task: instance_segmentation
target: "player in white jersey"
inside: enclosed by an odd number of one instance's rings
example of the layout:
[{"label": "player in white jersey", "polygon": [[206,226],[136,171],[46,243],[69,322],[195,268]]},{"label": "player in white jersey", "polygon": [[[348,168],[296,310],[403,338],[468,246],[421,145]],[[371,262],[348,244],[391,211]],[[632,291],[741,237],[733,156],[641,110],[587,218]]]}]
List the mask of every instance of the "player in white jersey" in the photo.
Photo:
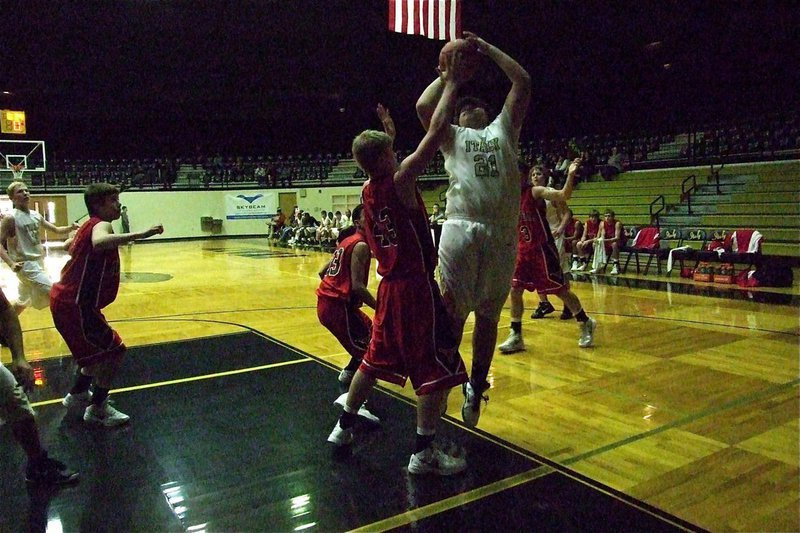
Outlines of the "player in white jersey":
[{"label": "player in white jersey", "polygon": [[[475,311],[471,380],[464,387],[465,401],[461,412],[466,425],[474,427],[480,415],[480,402],[489,386],[487,378],[494,351],[500,314],[506,299],[514,269],[517,246],[516,227],[519,213],[520,181],[517,165],[517,147],[519,136],[530,98],[531,77],[516,61],[496,47],[471,33],[464,32],[465,37],[477,47],[478,51],[496,63],[512,83],[501,112],[493,121],[489,120],[486,104],[475,98],[461,99],[456,108],[457,126],[451,126],[440,148],[445,158],[445,168],[449,176],[449,186],[446,195],[446,221],[443,226],[439,249],[439,263],[443,296],[458,334],[462,334],[468,313]],[[417,102],[417,113],[424,127],[428,128],[432,113],[442,93],[444,85],[438,78],[427,87]]]},{"label": "player in white jersey", "polygon": [[[37,309],[49,308],[52,282],[44,269],[43,260],[44,253],[39,234],[39,230],[42,226],[52,233],[66,236],[71,230],[79,228],[78,223],[67,226],[56,226],[45,219],[40,213],[30,210],[29,205],[30,196],[26,184],[16,180],[6,188],[14,209],[11,215],[4,217],[0,225],[0,246],[7,250],[11,260],[8,264],[17,274],[19,281],[19,299],[15,306],[18,313],[31,305]],[[14,246],[8,246],[12,241]]]}]

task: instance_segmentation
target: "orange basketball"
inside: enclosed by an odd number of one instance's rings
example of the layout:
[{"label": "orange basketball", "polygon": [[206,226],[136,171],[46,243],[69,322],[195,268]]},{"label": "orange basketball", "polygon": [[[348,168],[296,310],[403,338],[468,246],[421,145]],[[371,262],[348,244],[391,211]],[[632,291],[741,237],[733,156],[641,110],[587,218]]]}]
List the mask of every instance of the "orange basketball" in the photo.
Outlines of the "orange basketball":
[{"label": "orange basketball", "polygon": [[466,69],[467,77],[471,78],[474,74],[479,64],[480,55],[476,46],[465,39],[458,39],[456,40],[447,42],[441,50],[439,58],[439,69],[444,70],[446,66],[446,56],[452,54],[457,51],[461,52],[464,58],[464,65]]}]

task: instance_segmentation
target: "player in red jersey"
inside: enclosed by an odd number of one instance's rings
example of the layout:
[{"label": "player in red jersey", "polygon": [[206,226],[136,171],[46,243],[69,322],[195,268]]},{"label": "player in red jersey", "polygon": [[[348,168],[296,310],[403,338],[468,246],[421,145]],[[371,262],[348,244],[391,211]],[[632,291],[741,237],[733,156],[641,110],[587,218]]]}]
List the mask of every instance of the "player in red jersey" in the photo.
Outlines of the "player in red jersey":
[{"label": "player in red jersey", "polygon": [[[109,427],[127,423],[129,417],[108,404],[107,399],[112,382],[122,362],[126,348],[118,334],[110,326],[100,311],[116,299],[120,278],[119,246],[140,239],[163,233],[163,226],[157,225],[143,232],[115,234],[110,223],[120,217],[119,188],[108,183],[93,183],[86,188],[84,198],[90,217],[80,228],[69,246],[71,258],[63,268],[60,281],[52,287],[50,306],[55,326],[64,339],[80,369],[73,387],[62,403],[67,407],[89,403],[82,418],[87,422]],[[93,382],[93,393],[88,391]]]},{"label": "player in red jersey", "polygon": [[466,369],[458,351],[458,345],[433,274],[436,261],[436,253],[430,234],[425,207],[416,186],[416,180],[433,158],[440,144],[454,110],[456,92],[464,77],[461,57],[457,54],[449,57],[441,76],[445,86],[432,118],[430,127],[415,151],[398,164],[390,135],[368,129],[355,138],[352,149],[355,160],[369,177],[362,192],[365,215],[365,233],[371,250],[378,262],[378,272],[382,277],[378,291],[377,304],[370,345],[351,384],[343,413],[327,440],[339,446],[352,442],[356,414],[378,379],[401,385],[410,379],[417,395],[417,427],[416,446],[407,468],[411,474],[433,473],[444,475],[459,473],[466,467],[465,458],[447,454],[433,445],[437,425],[448,390],[467,381]]},{"label": "player in red jersey", "polygon": [[[619,275],[619,256],[620,248],[625,245],[625,238],[624,227],[620,221],[615,218],[615,212],[611,209],[606,209],[604,213],[604,218],[603,223],[599,226],[599,231],[596,237],[595,248],[596,266],[588,272],[594,274],[605,268],[605,258],[609,259],[612,264],[611,275]],[[603,247],[601,255],[597,253],[601,244]]]},{"label": "player in red jersey", "polygon": [[[521,321],[524,310],[523,294],[525,290],[554,294],[564,302],[565,307],[571,311],[580,325],[581,333],[578,346],[587,347],[592,345],[596,321],[586,315],[578,298],[570,289],[568,280],[564,277],[557,248],[547,220],[545,200],[565,202],[571,197],[575,175],[581,163],[580,159],[576,159],[570,166],[565,184],[561,190],[555,190],[528,182],[523,187],[520,203],[520,211],[518,227],[518,250],[517,259],[510,296],[511,302],[511,330],[508,338],[497,348],[504,353],[511,353],[524,350],[521,328]],[[531,173],[531,177],[536,170],[535,166]]]},{"label": "player in red jersey", "polygon": [[573,211],[568,208],[567,210],[569,219],[564,231],[564,250],[570,257],[572,261],[572,265],[571,270],[577,270],[580,265],[577,250],[577,244],[583,233],[583,223],[575,217]]},{"label": "player in red jersey", "polygon": [[576,244],[579,265],[572,270],[579,271],[583,271],[587,268],[593,249],[597,237],[600,229],[600,216],[598,210],[592,210],[589,217],[584,225],[582,236]]},{"label": "player in red jersey", "polygon": [[[372,325],[372,321],[361,309],[362,304],[375,310],[377,304],[374,297],[367,289],[367,284],[371,258],[370,251],[363,232],[364,218],[362,204],[353,209],[353,225],[340,232],[337,246],[331,258],[322,268],[319,273],[321,282],[317,290],[317,313],[320,323],[332,333],[351,356],[349,363],[339,374],[339,382],[343,387],[348,388],[362,360],[370,341]],[[373,422],[379,422],[378,418],[362,406],[357,413]],[[347,394],[346,391],[333,402],[337,405],[344,406]]]}]

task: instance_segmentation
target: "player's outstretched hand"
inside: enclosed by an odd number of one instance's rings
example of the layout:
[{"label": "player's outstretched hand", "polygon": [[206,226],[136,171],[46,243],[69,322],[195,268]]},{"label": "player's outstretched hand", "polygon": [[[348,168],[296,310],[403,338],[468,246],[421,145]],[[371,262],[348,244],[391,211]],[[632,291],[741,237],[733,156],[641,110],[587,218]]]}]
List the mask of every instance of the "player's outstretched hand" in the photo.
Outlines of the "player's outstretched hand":
[{"label": "player's outstretched hand", "polygon": [[570,165],[568,171],[568,177],[574,177],[577,172],[580,168],[582,162],[581,158],[575,158],[571,164]]},{"label": "player's outstretched hand", "polygon": [[487,42],[473,33],[468,31],[463,31],[463,37],[468,41],[475,46],[480,53],[485,53],[489,46]]},{"label": "player's outstretched hand", "polygon": [[377,104],[376,112],[384,128],[385,133],[394,139],[396,135],[396,131],[394,122],[392,118],[388,109],[380,103]]},{"label": "player's outstretched hand", "polygon": [[444,56],[445,60],[445,69],[438,68],[442,81],[454,83],[458,85],[468,80],[470,74],[465,64],[465,58],[463,54],[460,50],[456,50],[455,53],[447,54]]},{"label": "player's outstretched hand", "polygon": [[376,112],[381,122],[385,122],[387,120],[392,120],[388,109],[382,104],[378,103],[376,108]]},{"label": "player's outstretched hand", "polygon": [[145,232],[144,233],[143,238],[148,238],[154,235],[161,234],[163,234],[164,230],[163,225],[159,224],[154,226],[153,226]]}]

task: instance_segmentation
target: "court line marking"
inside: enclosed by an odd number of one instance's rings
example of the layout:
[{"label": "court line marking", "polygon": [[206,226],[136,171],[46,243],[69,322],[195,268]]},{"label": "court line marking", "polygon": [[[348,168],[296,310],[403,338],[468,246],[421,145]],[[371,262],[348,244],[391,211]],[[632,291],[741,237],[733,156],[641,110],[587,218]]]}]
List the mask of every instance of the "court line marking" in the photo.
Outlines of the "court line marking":
[{"label": "court line marking", "polygon": [[760,400],[800,385],[800,378],[791,381],[770,387],[700,411],[662,425],[658,427],[594,449],[561,461],[562,465],[570,465],[618,448],[634,442],[696,421],[711,415]]},{"label": "court line marking", "polygon": [[[253,372],[314,361],[312,358],[301,359],[270,364],[202,375],[163,381],[113,389],[109,393],[116,394],[141,390],[158,387],[174,385],[235,375]],[[62,402],[63,398],[59,398],[31,403],[33,407],[45,406]]]},{"label": "court line marking", "polygon": [[[109,323],[126,322],[149,320],[162,320],[166,319],[177,320],[192,320],[187,317],[198,317],[208,315],[231,313],[229,314],[297,310],[315,310],[317,306],[283,306],[279,307],[254,308],[250,309],[233,309],[209,311],[181,313],[109,320]],[[713,322],[706,322],[686,319],[663,317],[655,317],[640,315],[636,315],[588,310],[588,315],[594,315],[638,319],[656,320],[666,322],[674,322],[684,324],[693,324],[725,328],[738,329],[750,332],[756,332],[785,335],[795,337],[800,337],[800,333],[789,331],[773,330]],[[54,325],[23,330],[23,333],[51,330],[55,330]],[[235,325],[258,332],[242,324],[223,321],[211,321],[226,324]],[[510,316],[510,307],[502,307],[502,317]],[[541,322],[536,320],[523,318],[523,323],[529,324]]]},{"label": "court line marking", "polygon": [[[454,417],[448,415],[442,418],[468,432],[527,459],[541,463],[539,467],[529,472],[537,472],[543,468],[547,470],[532,478],[518,481],[508,486],[500,485],[492,489],[497,484],[502,484],[504,479],[463,494],[474,495],[468,500],[464,500],[461,494],[424,506],[428,517],[502,491],[551,473],[560,473],[590,488],[604,493],[624,504],[644,512],[660,520],[676,526],[682,529],[690,529],[674,521],[680,519],[669,513],[656,508],[625,493],[606,486],[599,482],[571,470],[562,464],[512,444],[497,436],[472,429],[458,423]],[[240,327],[306,358],[302,359],[210,374],[116,389],[110,393],[120,393],[207,379],[312,361],[338,371],[338,367],[318,357],[298,349],[251,327],[231,322],[199,319],[163,319],[161,320],[199,321],[219,323]],[[411,399],[397,392],[376,384],[375,388],[393,398],[411,405],[416,405]],[[32,403],[33,408],[62,402],[62,397],[40,402]],[[159,319],[123,319],[123,321],[140,321],[157,320]],[[189,342],[197,339],[185,339],[171,342]],[[525,474],[521,473],[506,480],[513,480]],[[399,516],[416,513],[417,509]],[[232,335],[228,333],[215,336]],[[439,507],[443,501],[445,506]],[[484,493],[484,488],[490,491]]]},{"label": "court line marking", "polygon": [[554,473],[554,469],[545,465],[538,467],[450,497],[390,517],[385,519],[355,528],[350,531],[357,532],[385,531],[404,526],[459,507],[548,475]]}]

